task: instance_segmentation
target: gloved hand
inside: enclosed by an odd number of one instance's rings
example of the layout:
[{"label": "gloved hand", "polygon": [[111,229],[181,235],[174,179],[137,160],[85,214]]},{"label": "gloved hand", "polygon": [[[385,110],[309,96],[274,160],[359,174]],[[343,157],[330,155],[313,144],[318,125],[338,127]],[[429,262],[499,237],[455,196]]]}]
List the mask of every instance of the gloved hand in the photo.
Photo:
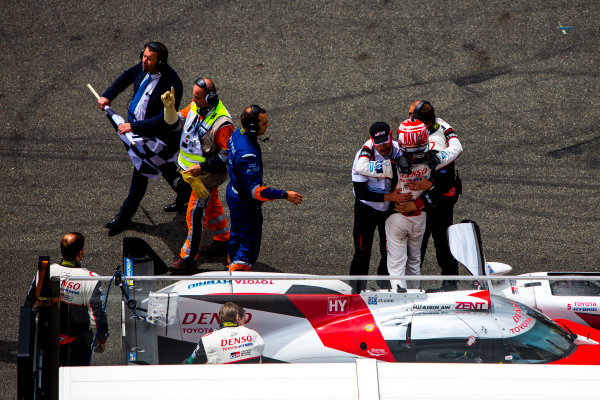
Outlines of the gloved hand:
[{"label": "gloved hand", "polygon": [[427,163],[427,164],[432,171],[436,169],[436,168],[441,162],[441,160],[437,153],[433,151],[429,152],[429,157]]},{"label": "gloved hand", "polygon": [[410,159],[404,154],[392,160],[396,163],[396,164],[399,171],[404,174],[409,174],[411,173],[412,165]]},{"label": "gloved hand", "polygon": [[175,91],[173,86],[170,90],[161,95],[161,99],[163,103],[164,107],[164,120],[167,124],[171,125],[177,122],[179,118],[176,110],[175,109]]},{"label": "gloved hand", "polygon": [[201,179],[200,176],[195,177],[189,172],[181,172],[182,176],[185,182],[189,184],[196,195],[201,199],[205,199],[209,196],[209,192],[206,188]]}]

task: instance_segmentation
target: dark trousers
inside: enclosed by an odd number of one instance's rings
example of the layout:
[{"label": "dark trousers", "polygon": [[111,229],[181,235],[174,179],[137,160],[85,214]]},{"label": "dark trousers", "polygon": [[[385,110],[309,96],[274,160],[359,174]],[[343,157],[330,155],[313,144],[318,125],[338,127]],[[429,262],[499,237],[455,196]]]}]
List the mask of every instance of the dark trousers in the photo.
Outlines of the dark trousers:
[{"label": "dark trousers", "polygon": [[[119,214],[122,218],[131,219],[136,212],[146,192],[149,178],[139,173],[134,167],[132,175],[129,192],[120,209]],[[175,163],[170,163],[163,168],[163,177],[172,189],[177,193],[176,202],[179,204],[185,204],[189,198],[191,193],[191,187],[183,181]]]},{"label": "dark trousers", "polygon": [[90,362],[90,357],[93,351],[87,341],[82,338],[78,338],[69,344],[59,345],[59,364],[62,366],[88,366]]},{"label": "dark trousers", "polygon": [[421,267],[425,256],[429,236],[432,236],[436,252],[436,256],[438,264],[441,269],[441,275],[458,275],[458,263],[451,253],[449,247],[447,233],[447,229],[453,222],[453,203],[451,206],[435,207],[427,211],[426,228],[423,239],[421,249]]},{"label": "dark trousers", "polygon": [[226,193],[226,197],[230,213],[230,236],[228,248],[228,252],[229,260],[231,264],[239,263],[253,266],[258,258],[261,246],[263,221],[262,206],[262,202],[252,199],[242,199],[232,191],[231,183],[229,182]]},{"label": "dark trousers", "polygon": [[[387,254],[385,228],[385,220],[391,215],[389,211],[383,212],[375,209],[355,199],[353,236],[355,252],[350,267],[350,275],[368,275],[375,230],[377,229],[379,234],[379,248],[381,256],[377,272],[378,275],[387,275]],[[366,286],[366,281],[356,281],[351,284],[356,289],[364,290]]]}]

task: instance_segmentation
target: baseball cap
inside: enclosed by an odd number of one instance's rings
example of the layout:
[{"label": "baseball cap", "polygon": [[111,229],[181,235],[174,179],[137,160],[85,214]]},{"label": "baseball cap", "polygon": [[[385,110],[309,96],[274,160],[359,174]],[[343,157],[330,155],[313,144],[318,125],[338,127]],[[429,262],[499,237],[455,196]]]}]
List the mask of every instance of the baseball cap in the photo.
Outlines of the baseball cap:
[{"label": "baseball cap", "polygon": [[391,128],[387,123],[383,122],[377,122],[370,126],[370,135],[374,145],[378,145],[390,143],[392,142]]}]

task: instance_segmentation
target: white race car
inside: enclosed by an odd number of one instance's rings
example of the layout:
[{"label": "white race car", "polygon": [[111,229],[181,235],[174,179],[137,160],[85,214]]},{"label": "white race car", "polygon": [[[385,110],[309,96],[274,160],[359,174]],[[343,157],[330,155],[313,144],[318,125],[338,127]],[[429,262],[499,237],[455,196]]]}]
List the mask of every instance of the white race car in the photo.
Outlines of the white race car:
[{"label": "white race car", "polygon": [[[248,315],[248,326],[260,333],[266,343],[262,362],[342,362],[364,357],[393,362],[549,363],[570,364],[600,364],[600,332],[582,323],[573,322],[571,314],[556,314],[553,321],[528,305],[541,309],[539,300],[554,296],[549,288],[549,296],[536,293],[536,289],[545,287],[534,281],[516,284],[508,280],[491,285],[487,289],[431,292],[415,289],[404,292],[370,291],[353,294],[349,285],[339,280],[326,280],[307,275],[238,272],[212,272],[197,275],[211,279],[183,280],[151,293],[132,277],[129,282],[141,303],[139,309],[145,310],[144,319],[133,318],[125,312],[125,354],[129,362],[143,364],[168,364],[179,363],[191,354],[201,337],[219,327],[218,311],[222,303],[233,301],[244,307]],[[483,272],[481,284],[486,286],[486,277],[493,269],[509,271],[503,263],[485,263],[475,224],[459,224],[457,230],[450,230],[450,243],[456,257],[465,265]],[[127,276],[152,274],[152,257],[140,257],[140,249],[124,249]],[[129,301],[130,308],[136,304]]]},{"label": "white race car", "polygon": [[[595,328],[600,330],[600,313],[598,304],[600,303],[600,287],[597,282],[600,278],[600,273],[578,272],[537,272],[528,274],[519,275],[519,279],[496,280],[488,282],[488,286],[491,292],[522,303],[538,310],[552,319],[565,319]],[[482,247],[478,225],[470,221],[450,226],[448,231],[449,241],[452,253],[473,275],[482,277],[504,275],[510,272],[513,268],[506,264],[495,262],[486,262]],[[528,277],[532,279],[523,279]]]}]

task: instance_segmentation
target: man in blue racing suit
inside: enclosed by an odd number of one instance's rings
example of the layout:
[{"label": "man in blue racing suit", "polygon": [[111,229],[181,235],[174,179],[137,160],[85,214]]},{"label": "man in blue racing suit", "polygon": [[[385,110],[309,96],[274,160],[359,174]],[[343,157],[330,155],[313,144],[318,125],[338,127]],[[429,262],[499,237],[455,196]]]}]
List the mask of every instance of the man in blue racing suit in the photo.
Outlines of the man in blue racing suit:
[{"label": "man in blue racing suit", "polygon": [[229,271],[242,270],[248,271],[256,261],[260,251],[263,221],[262,208],[263,202],[278,199],[284,199],[296,205],[302,203],[302,196],[296,192],[276,189],[263,185],[263,168],[261,151],[257,138],[265,133],[269,124],[266,110],[259,106],[253,105],[244,110],[241,116],[242,129],[236,130],[231,136],[228,146],[228,172],[230,180],[227,187],[226,196],[227,202],[230,212],[230,239],[228,248],[229,266]]}]

